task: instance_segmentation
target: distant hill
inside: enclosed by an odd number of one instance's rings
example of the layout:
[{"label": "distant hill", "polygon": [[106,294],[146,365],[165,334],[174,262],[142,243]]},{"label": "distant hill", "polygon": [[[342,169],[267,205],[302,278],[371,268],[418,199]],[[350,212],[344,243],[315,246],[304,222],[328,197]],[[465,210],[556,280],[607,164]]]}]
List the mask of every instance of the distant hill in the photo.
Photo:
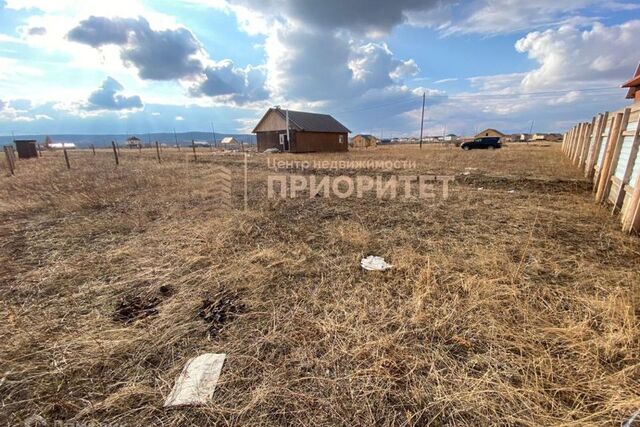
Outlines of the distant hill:
[{"label": "distant hill", "polygon": [[[74,143],[79,147],[90,147],[92,144],[98,147],[110,146],[112,140],[120,144],[124,144],[127,138],[131,136],[136,136],[141,139],[144,143],[157,141],[163,143],[173,145],[176,143],[176,137],[179,145],[190,145],[192,140],[201,141],[213,142],[213,136],[211,132],[184,132],[175,134],[171,133],[160,133],[125,135],[121,134],[109,135],[82,135],[72,134],[48,135],[53,142],[69,142]],[[216,139],[218,143],[225,137],[234,137],[236,140],[254,145],[256,144],[256,139],[255,135],[245,134],[236,134],[216,133]],[[44,140],[47,135],[16,135],[14,139],[32,139],[36,140],[40,143],[44,143]],[[4,145],[12,143],[13,138],[10,136],[0,136],[0,145]]]}]

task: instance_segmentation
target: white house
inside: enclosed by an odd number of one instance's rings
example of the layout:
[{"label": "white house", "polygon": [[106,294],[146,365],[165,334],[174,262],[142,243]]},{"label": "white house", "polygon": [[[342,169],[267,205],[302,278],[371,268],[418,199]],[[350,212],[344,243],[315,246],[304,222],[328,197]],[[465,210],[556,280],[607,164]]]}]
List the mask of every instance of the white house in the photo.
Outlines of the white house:
[{"label": "white house", "polygon": [[231,137],[226,137],[222,139],[220,143],[223,144],[232,144],[239,145],[239,143],[235,138]]},{"label": "white house", "polygon": [[77,148],[75,144],[74,143],[66,142],[58,142],[56,143],[49,143],[47,147],[49,149],[55,150],[70,149],[75,149]]}]

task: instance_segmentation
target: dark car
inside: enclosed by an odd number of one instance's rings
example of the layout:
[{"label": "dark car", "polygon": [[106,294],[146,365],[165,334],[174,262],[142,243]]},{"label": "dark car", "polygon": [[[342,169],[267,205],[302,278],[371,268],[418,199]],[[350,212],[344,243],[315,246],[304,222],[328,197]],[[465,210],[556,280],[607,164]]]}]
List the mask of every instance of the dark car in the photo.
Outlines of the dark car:
[{"label": "dark car", "polygon": [[480,137],[482,138],[477,138],[472,141],[463,142],[460,146],[463,150],[478,149],[492,149],[501,148],[502,146],[501,142],[499,137]]}]

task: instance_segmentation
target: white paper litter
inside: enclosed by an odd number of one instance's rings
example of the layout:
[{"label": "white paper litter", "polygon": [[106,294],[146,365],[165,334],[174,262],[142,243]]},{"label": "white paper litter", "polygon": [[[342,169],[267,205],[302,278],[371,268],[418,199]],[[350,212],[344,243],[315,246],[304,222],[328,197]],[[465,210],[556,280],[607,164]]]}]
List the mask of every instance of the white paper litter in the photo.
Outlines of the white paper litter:
[{"label": "white paper litter", "polygon": [[362,259],[361,262],[361,267],[366,270],[373,271],[384,271],[393,267],[391,264],[386,263],[384,259],[380,257],[376,256],[369,256]]},{"label": "white paper litter", "polygon": [[476,190],[481,191],[485,190],[484,189],[483,187],[480,187]]},{"label": "white paper litter", "polygon": [[509,190],[508,193],[512,194],[516,192],[515,190]]},{"label": "white paper litter", "polygon": [[191,359],[187,362],[165,402],[164,407],[206,404],[212,397],[221,373],[222,368],[227,354],[217,354],[207,353]]},{"label": "white paper litter", "polygon": [[640,409],[639,409],[621,426],[624,427],[632,427],[636,419],[640,418]]}]

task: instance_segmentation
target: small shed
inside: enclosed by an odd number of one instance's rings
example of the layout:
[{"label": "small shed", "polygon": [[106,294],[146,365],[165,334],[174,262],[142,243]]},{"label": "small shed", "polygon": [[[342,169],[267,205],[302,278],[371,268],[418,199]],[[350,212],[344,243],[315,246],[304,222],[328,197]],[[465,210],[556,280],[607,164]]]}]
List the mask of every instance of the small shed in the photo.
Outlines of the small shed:
[{"label": "small shed", "polygon": [[18,158],[21,159],[37,158],[38,156],[37,145],[36,147],[37,141],[35,140],[14,140],[14,144],[16,145],[16,149],[18,153]]},{"label": "small shed", "polygon": [[489,137],[497,137],[502,138],[506,136],[506,135],[501,132],[497,130],[492,128],[488,128],[477,134],[474,138]]},{"label": "small shed", "polygon": [[233,137],[224,137],[220,142],[220,144],[227,145],[239,145],[240,143]]},{"label": "small shed", "polygon": [[[286,111],[276,107],[269,109],[252,132],[257,134],[257,148],[259,152],[272,148],[277,148],[282,151],[295,153],[312,152],[348,152],[348,135],[351,131],[330,115],[296,111]],[[287,133],[287,115],[289,124]]]},{"label": "small shed", "polygon": [[355,148],[359,148],[376,147],[379,142],[378,138],[372,135],[368,134],[358,134],[351,139],[351,146]]},{"label": "small shed", "polygon": [[130,137],[126,140],[127,147],[132,148],[137,148],[141,146],[141,140],[138,138],[134,136]]}]

